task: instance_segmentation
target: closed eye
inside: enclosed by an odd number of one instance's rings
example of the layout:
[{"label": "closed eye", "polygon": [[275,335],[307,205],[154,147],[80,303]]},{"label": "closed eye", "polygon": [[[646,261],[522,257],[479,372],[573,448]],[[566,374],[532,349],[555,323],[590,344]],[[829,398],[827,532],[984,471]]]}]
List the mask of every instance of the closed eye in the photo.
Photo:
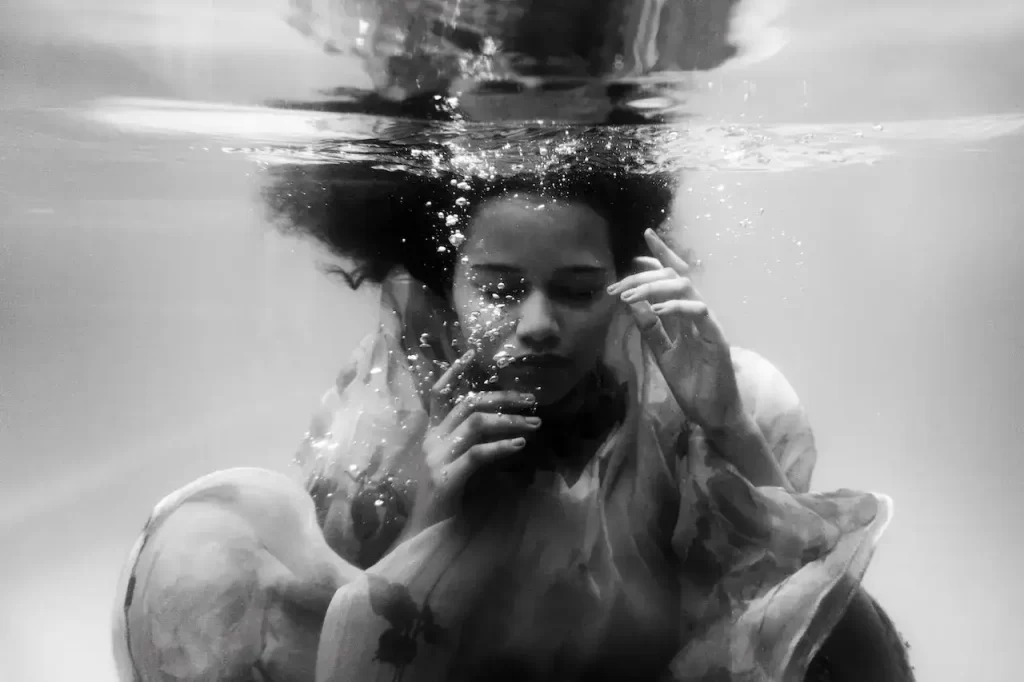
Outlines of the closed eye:
[{"label": "closed eye", "polygon": [[603,292],[603,287],[557,286],[551,287],[552,298],[574,304],[589,304],[598,298]]}]

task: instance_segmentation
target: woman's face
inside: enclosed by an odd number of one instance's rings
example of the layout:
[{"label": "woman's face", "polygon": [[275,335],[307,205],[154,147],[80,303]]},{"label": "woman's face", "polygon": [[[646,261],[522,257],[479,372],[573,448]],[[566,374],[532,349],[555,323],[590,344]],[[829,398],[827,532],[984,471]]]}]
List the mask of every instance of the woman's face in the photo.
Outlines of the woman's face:
[{"label": "woman's face", "polygon": [[616,279],[608,222],[584,204],[546,201],[538,196],[520,195],[491,199],[480,207],[467,229],[468,237],[461,249],[454,274],[453,302],[464,336],[498,388],[534,393],[540,405],[551,404],[564,397],[595,366],[604,345],[607,330],[615,309],[615,300],[605,290]]}]

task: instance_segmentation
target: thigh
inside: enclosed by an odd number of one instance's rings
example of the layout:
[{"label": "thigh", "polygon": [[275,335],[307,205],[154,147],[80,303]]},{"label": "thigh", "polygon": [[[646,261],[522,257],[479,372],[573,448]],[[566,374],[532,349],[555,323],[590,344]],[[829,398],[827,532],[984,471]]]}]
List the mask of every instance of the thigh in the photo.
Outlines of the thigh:
[{"label": "thigh", "polygon": [[222,472],[203,478],[171,495],[158,505],[131,555],[118,596],[115,618],[115,648],[123,681],[178,680],[312,680],[320,629],[334,590],[359,573],[328,549],[316,524],[312,503],[301,487],[284,476],[267,471],[244,469]]}]

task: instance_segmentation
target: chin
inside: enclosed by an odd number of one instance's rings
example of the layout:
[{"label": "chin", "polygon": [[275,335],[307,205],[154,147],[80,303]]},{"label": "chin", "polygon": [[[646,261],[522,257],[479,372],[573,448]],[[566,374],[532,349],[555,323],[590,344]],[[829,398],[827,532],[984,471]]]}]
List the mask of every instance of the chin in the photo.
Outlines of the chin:
[{"label": "chin", "polygon": [[570,393],[574,385],[564,371],[514,371],[508,369],[499,371],[498,382],[502,389],[507,390],[533,394],[537,401],[538,406],[548,406],[557,403]]}]

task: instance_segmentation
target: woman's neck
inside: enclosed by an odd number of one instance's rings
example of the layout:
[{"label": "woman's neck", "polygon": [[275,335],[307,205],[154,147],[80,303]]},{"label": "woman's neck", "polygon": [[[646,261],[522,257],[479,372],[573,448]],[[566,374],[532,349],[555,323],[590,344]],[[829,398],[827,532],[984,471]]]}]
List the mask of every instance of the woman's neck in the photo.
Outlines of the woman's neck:
[{"label": "woman's neck", "polygon": [[560,421],[569,420],[584,413],[589,391],[593,382],[585,378],[580,382],[567,394],[554,403],[538,406],[536,412],[542,419],[547,418],[554,421]]}]

